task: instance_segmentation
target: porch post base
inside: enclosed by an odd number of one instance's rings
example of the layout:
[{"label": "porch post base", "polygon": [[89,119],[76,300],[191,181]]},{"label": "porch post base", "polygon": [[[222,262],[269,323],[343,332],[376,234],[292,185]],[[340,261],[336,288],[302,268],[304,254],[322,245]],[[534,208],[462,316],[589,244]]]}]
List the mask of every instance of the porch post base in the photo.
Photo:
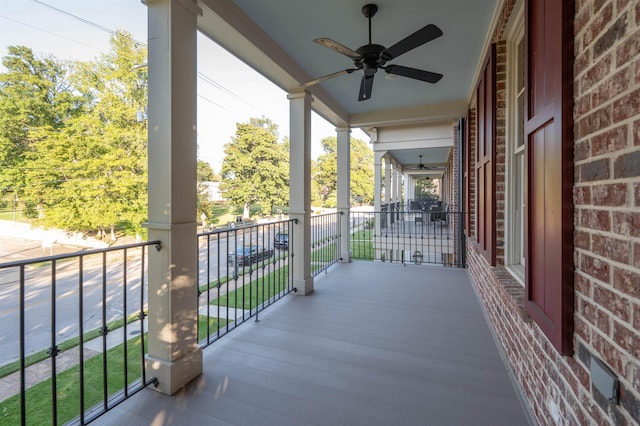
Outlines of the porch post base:
[{"label": "porch post base", "polygon": [[299,279],[293,279],[293,285],[296,290],[293,294],[302,296],[310,294],[313,290],[313,276],[303,280]]},{"label": "porch post base", "polygon": [[202,373],[203,368],[202,353],[202,349],[198,347],[196,350],[174,362],[170,362],[161,359],[155,358],[147,354],[145,358],[146,379],[156,378],[158,382],[157,387],[150,386],[150,388],[162,393],[169,395],[173,395],[179,390]]}]

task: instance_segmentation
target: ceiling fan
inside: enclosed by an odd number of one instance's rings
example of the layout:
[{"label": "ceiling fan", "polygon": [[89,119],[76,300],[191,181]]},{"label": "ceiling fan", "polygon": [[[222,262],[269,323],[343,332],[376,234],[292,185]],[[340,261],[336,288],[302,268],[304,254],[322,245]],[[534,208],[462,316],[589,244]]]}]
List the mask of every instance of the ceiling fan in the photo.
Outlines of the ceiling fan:
[{"label": "ceiling fan", "polygon": [[371,42],[371,18],[376,14],[378,7],[374,4],[367,4],[362,8],[362,12],[369,21],[369,43],[356,49],[355,51],[329,38],[318,38],[313,41],[348,57],[353,60],[354,67],[329,74],[301,84],[302,89],[338,76],[352,73],[358,70],[363,70],[364,74],[361,80],[358,101],[364,101],[371,97],[374,76],[379,68],[384,70],[388,73],[436,84],[444,76],[441,74],[394,64],[386,65],[387,62],[407,52],[443,35],[442,31],[436,26],[432,24],[427,25],[388,48]]},{"label": "ceiling fan", "polygon": [[433,170],[444,170],[445,168],[446,167],[438,166],[427,166],[422,163],[422,155],[419,155],[420,160],[418,165],[414,167],[410,168],[410,170],[426,170],[424,171]]}]

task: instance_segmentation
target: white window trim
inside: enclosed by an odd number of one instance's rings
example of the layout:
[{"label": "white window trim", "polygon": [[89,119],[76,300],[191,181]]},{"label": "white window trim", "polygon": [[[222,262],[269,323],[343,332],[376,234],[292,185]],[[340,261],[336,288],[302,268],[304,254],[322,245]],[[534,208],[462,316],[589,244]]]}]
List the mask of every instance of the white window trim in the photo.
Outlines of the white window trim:
[{"label": "white window trim", "polygon": [[[524,1],[518,1],[514,8],[507,33],[507,93],[506,148],[505,175],[505,267],[518,282],[524,286],[525,274],[522,258],[518,254],[515,244],[520,244],[521,239],[524,240],[524,232],[520,232],[520,236],[514,235],[513,228],[515,224],[515,212],[514,208],[516,189],[513,179],[515,154],[524,150],[524,144],[516,150],[515,143],[517,128],[516,122],[517,80],[515,62],[518,43],[524,36]],[[522,170],[522,180],[526,179],[526,170]],[[525,223],[520,223],[523,231]]]}]

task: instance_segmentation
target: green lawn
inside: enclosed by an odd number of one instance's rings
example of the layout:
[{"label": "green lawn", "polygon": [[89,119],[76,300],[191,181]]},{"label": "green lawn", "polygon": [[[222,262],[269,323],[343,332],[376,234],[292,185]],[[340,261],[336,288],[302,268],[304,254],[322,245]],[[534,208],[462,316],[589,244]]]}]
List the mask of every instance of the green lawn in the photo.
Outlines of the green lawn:
[{"label": "green lawn", "polygon": [[227,306],[235,308],[248,309],[253,309],[259,304],[269,299],[282,291],[286,288],[288,281],[288,266],[284,266],[261,277],[255,279],[250,283],[240,287],[219,298],[212,301],[211,305]]},{"label": "green lawn", "polygon": [[[108,366],[106,381],[107,385],[107,395],[110,396],[123,389],[126,383],[131,383],[141,378],[142,367],[141,358],[141,345],[142,339],[138,337],[127,342],[127,377],[124,376],[124,356],[125,350],[124,345],[120,345],[107,351],[106,361]],[[62,424],[78,416],[80,411],[80,369],[78,365],[57,375],[56,385],[57,389],[57,424]],[[52,419],[52,380],[48,379],[26,390],[26,424],[31,425],[53,424]],[[104,356],[101,354],[84,361],[84,386],[85,410],[103,401],[103,391],[104,387],[103,366]],[[15,395],[0,403],[0,425],[15,425],[20,424],[20,395]],[[206,337],[206,316],[200,316],[198,339],[201,340]],[[209,319],[210,331],[226,325],[226,320],[214,318]]]},{"label": "green lawn", "polygon": [[352,253],[352,258],[360,260],[374,260],[373,237],[373,229],[366,229],[364,230],[360,230],[352,233],[351,238],[350,244]]},{"label": "green lawn", "polygon": [[[46,349],[25,357],[25,364],[26,367],[42,361],[50,357]],[[0,378],[4,377],[17,371],[19,371],[20,365],[19,360],[0,367]],[[75,337],[63,342],[58,343],[58,349],[63,352],[79,345],[79,337]],[[100,329],[94,329],[84,334],[84,342],[88,341],[98,337],[101,335]],[[121,318],[107,324],[107,328],[111,331],[121,328],[124,322]],[[139,314],[132,314],[127,319],[127,325],[139,319]]]},{"label": "green lawn", "polygon": [[337,241],[336,243],[332,243],[319,248],[313,251],[311,255],[311,261],[313,262],[324,261],[328,261],[334,259],[336,255],[337,245]]}]

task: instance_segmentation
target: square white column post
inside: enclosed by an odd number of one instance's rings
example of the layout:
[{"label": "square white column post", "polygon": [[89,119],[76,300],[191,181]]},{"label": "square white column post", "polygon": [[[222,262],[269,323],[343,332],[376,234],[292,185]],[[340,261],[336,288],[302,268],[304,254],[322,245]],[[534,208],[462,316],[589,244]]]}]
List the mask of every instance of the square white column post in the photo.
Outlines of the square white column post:
[{"label": "square white column post", "polygon": [[414,200],[413,189],[414,182],[410,175],[406,173],[404,175],[404,187],[405,201],[408,203],[407,208],[410,208],[410,201],[408,200]]},{"label": "square white column post", "polygon": [[338,219],[340,223],[340,262],[350,262],[351,258],[349,242],[350,232],[350,203],[351,199],[350,186],[350,129],[348,128],[336,128],[337,136],[337,205]]},{"label": "square white column post", "polygon": [[393,162],[392,165],[392,178],[391,182],[392,190],[392,200],[393,206],[394,224],[397,217],[397,205],[399,200],[397,188],[397,182],[398,170],[397,163]]},{"label": "square white column post", "polygon": [[391,228],[391,217],[392,195],[392,174],[391,161],[388,155],[385,159],[385,202],[387,205],[387,211],[385,215],[386,228]]},{"label": "square white column post", "polygon": [[297,295],[307,295],[313,291],[313,278],[311,274],[311,129],[311,96],[306,92],[300,93],[293,93],[288,96],[290,103],[290,202],[289,217],[297,221],[293,228],[293,236],[290,242],[290,249],[294,255],[290,260],[293,273],[293,283]]},{"label": "square white column post", "polygon": [[398,208],[399,209],[402,204],[402,190],[401,192],[402,184],[402,172],[400,167],[397,163],[396,165],[395,172],[395,193],[396,197],[395,197]]},{"label": "square white column post", "polygon": [[198,9],[195,4],[186,0],[148,0],[148,68],[149,72],[148,125],[148,191],[149,239],[162,241],[162,250],[149,249],[148,328],[148,351],[145,364],[147,379],[155,377],[158,381],[157,391],[171,395],[202,373],[202,353],[197,340],[198,306],[196,212],[196,37]]},{"label": "square white column post", "polygon": [[[382,216],[381,212],[382,208],[382,161],[386,151],[375,151],[374,168],[374,215],[375,219],[374,226],[374,235],[379,237],[381,230],[381,224]],[[380,253],[376,250],[375,258],[380,259]]]}]

